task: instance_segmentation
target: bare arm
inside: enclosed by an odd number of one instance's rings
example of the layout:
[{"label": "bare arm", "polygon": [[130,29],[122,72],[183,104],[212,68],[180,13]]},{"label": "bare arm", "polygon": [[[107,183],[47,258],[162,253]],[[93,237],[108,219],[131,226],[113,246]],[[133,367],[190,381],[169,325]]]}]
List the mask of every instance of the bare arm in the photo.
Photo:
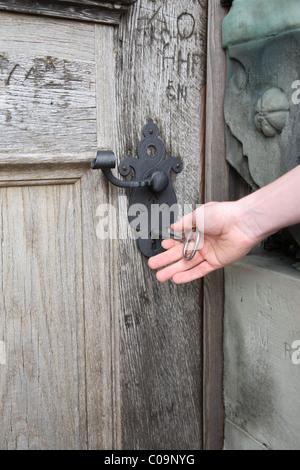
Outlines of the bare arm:
[{"label": "bare arm", "polygon": [[242,217],[244,226],[252,233],[256,235],[258,242],[270,235],[285,227],[293,225],[300,222],[300,165],[293,170],[283,176],[271,184],[238,201],[243,217]]},{"label": "bare arm", "polygon": [[[293,170],[269,185],[244,198],[234,202],[210,203],[204,205],[204,241],[203,246],[192,261],[185,261],[182,256],[182,245],[173,240],[164,240],[163,247],[168,251],[149,259],[149,267],[155,269],[164,268],[157,272],[157,278],[161,283],[171,279],[177,284],[189,282],[202,277],[215,270],[223,267],[236,261],[244,256],[257,244],[265,238],[283,228],[300,222],[300,165]],[[172,226],[175,231],[187,231],[196,226],[197,210],[192,217],[186,216]]]}]

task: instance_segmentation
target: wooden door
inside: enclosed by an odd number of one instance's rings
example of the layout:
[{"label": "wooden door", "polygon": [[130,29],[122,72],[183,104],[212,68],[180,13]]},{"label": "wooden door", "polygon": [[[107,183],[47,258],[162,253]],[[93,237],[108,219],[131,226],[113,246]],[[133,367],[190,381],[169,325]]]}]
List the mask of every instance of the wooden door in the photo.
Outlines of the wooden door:
[{"label": "wooden door", "polygon": [[[111,110],[105,106],[112,93],[109,76],[114,72],[106,66],[112,58],[112,27],[44,17],[0,12],[1,120],[0,181],[1,227],[1,309],[0,336],[5,348],[5,359],[0,367],[1,420],[0,433],[0,446],[5,449],[110,448],[118,441],[118,430],[113,425],[118,407],[115,402],[115,377],[118,365],[113,359],[118,340],[114,336],[113,299],[118,296],[111,281],[110,257],[111,251],[108,242],[96,243],[96,209],[107,197],[107,189],[100,175],[88,169],[97,147],[112,145],[101,123],[110,119]],[[99,113],[105,113],[105,119],[98,119]]]},{"label": "wooden door", "polygon": [[[126,238],[127,225],[121,226],[113,239],[98,240],[99,205],[110,203],[118,210],[119,196],[127,197],[128,193],[109,186],[100,172],[89,170],[97,148],[110,148],[120,157],[135,155],[142,128],[149,117],[158,122],[168,155],[181,157],[185,168],[175,183],[178,201],[183,204],[197,204],[203,200],[204,189],[206,45],[207,2],[188,0],[184,5],[178,0],[155,2],[148,0],[138,0],[120,20],[120,14],[133,0],[119,2],[74,1],[82,7],[67,8],[65,2],[20,2],[0,2],[0,117],[1,290],[0,349],[0,449],[200,449],[203,445],[203,320],[202,316],[203,296],[202,284],[197,281],[187,286],[159,285],[133,240]],[[114,3],[123,4],[117,11]]]}]

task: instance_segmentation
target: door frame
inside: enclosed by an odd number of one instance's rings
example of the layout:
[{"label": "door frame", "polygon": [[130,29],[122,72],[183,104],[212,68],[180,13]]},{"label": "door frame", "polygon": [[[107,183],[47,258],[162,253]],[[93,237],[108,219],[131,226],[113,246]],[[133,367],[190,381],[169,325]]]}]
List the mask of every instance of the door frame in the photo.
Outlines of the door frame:
[{"label": "door frame", "polygon": [[[219,1],[208,1],[207,63],[206,128],[205,173],[205,202],[229,200],[229,167],[226,160],[224,105],[226,74],[226,55],[222,45],[222,21],[228,12],[228,8],[222,8]],[[213,272],[204,278],[203,283],[203,356],[204,360],[203,369],[203,449],[208,450],[219,450],[223,449],[224,434],[223,372],[223,327],[224,305],[224,269]]]}]

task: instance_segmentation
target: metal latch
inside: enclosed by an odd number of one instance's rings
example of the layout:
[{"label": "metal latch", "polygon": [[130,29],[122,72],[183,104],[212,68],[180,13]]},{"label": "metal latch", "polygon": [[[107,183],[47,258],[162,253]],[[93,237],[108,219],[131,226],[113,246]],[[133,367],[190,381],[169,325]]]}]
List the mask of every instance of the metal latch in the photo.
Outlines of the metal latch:
[{"label": "metal latch", "polygon": [[159,137],[159,127],[150,119],[143,129],[144,138],[138,144],[138,157],[128,157],[122,160],[118,168],[120,174],[125,177],[131,175],[133,179],[121,180],[114,176],[111,169],[116,167],[116,156],[111,150],[98,150],[96,159],[91,164],[91,169],[101,169],[107,180],[117,187],[132,189],[129,205],[128,214],[129,223],[137,232],[139,250],[148,258],[164,251],[161,245],[163,234],[167,232],[171,224],[177,219],[178,213],[177,199],[171,181],[171,172],[180,173],[183,166],[180,158],[174,157],[165,158],[166,152],[165,145]]}]

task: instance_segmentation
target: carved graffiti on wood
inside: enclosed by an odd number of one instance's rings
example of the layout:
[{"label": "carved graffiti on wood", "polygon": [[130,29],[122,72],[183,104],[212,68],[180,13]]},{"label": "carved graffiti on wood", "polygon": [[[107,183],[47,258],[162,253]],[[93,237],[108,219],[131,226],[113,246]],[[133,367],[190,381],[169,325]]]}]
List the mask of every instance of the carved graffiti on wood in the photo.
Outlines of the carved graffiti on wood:
[{"label": "carved graffiti on wood", "polygon": [[206,2],[198,0],[196,1],[191,1],[182,6],[182,11],[171,17],[167,10],[165,1],[153,2],[154,9],[141,8],[138,20],[138,29],[141,33],[144,42],[150,47],[154,46],[159,48],[162,62],[162,68],[165,73],[171,72],[165,91],[167,98],[173,103],[182,101],[187,103],[187,99],[191,82],[197,80],[198,86],[202,87],[205,80],[205,66],[204,55],[205,51],[206,31],[197,24],[196,10],[195,5],[199,9],[199,4],[203,7]]}]

